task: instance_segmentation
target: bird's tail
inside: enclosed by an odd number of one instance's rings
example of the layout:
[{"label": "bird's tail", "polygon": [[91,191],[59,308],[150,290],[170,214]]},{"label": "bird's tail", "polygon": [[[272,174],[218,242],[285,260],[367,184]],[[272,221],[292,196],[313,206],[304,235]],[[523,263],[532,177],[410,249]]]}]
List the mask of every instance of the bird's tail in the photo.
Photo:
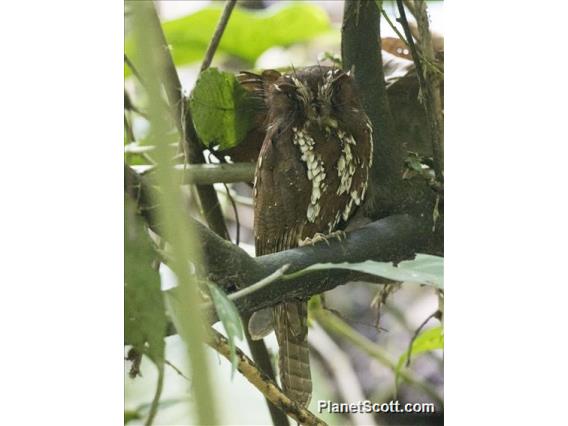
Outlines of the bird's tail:
[{"label": "bird's tail", "polygon": [[279,369],[283,392],[303,407],[307,406],[311,400],[312,385],[309,361],[309,350],[307,340],[307,301],[299,302],[285,302],[274,307],[274,326],[279,346]]}]

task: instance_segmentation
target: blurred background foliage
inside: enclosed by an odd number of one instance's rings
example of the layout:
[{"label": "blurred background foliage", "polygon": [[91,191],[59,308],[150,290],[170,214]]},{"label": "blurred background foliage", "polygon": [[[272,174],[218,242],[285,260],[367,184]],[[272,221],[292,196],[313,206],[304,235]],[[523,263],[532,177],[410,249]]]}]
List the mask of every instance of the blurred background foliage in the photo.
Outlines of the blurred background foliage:
[{"label": "blurred background foliage", "polygon": [[[340,29],[343,4],[339,1],[240,1],[233,12],[213,62],[217,70],[209,69],[199,88],[199,67],[222,10],[221,2],[199,1],[160,1],[155,4],[186,95],[194,90],[190,103],[199,123],[201,113],[205,124],[198,131],[203,143],[213,149],[216,143],[223,142],[222,148],[234,147],[241,141],[244,130],[238,126],[255,121],[237,103],[239,90],[231,76],[242,70],[247,70],[337,63],[340,56]],[[414,342],[410,366],[406,366],[409,344],[426,318],[438,309],[439,298],[435,287],[412,284],[381,286],[360,282],[338,287],[324,295],[327,308],[336,313],[358,333],[384,350],[395,361],[396,369],[388,368],[364,350],[320,327],[313,327],[310,331],[314,392],[310,409],[317,414],[316,401],[322,399],[352,402],[343,395],[360,395],[374,402],[382,402],[397,398],[402,402],[430,402],[432,398],[416,387],[396,378],[401,370],[408,370],[425,382],[439,395],[443,395],[443,331],[434,320],[429,321]],[[159,292],[160,281],[164,291],[173,287],[177,281],[172,271],[162,263],[157,271],[161,246],[148,237],[131,204],[125,206],[125,342],[145,354],[137,378],[130,377],[131,361],[125,362],[125,421],[130,425],[143,424],[149,412],[160,370],[164,385],[154,425],[198,424],[192,393],[195,372],[191,370],[186,347],[178,334],[162,339],[166,331],[166,320],[155,308],[164,304]],[[422,160],[430,155],[423,111],[417,100],[418,94],[412,63],[387,22],[382,19],[381,28],[384,46],[392,55],[382,54],[391,105],[397,125],[409,152],[409,173],[420,173]],[[125,64],[125,162],[131,166],[154,165],[158,162],[155,142],[150,133],[148,96],[145,86],[132,74],[140,59],[132,31],[133,1],[125,1],[125,53],[133,67]],[[210,349],[205,350],[215,393],[218,421],[222,424],[270,424],[271,420],[262,395],[239,374],[232,375],[232,366]],[[239,231],[240,246],[254,256],[252,193],[249,184],[240,183],[228,185],[215,184],[233,241]],[[234,102],[233,124],[212,126],[218,119],[200,107],[210,108],[215,98],[207,85],[220,79],[231,89],[231,97],[218,96],[218,104],[226,108],[225,101]],[[183,158],[178,148],[179,138],[174,121],[169,116],[161,141],[164,151],[175,162],[181,163]],[[330,424],[368,424],[369,418],[323,412],[320,417]],[[199,221],[199,208],[193,187],[187,186],[182,189],[190,211]],[[442,31],[441,2],[429,2],[429,8],[434,28]],[[442,279],[441,263],[426,265],[420,262],[410,265]],[[440,424],[440,416],[415,415],[406,424]],[[382,415],[370,419],[376,424],[401,424],[402,418]],[[355,389],[342,389],[338,375],[352,375]],[[230,318],[236,318],[223,296],[216,293],[217,306],[224,304]],[[265,341],[273,354],[277,353],[276,338],[271,334]],[[383,7],[395,22],[395,5],[385,0]],[[236,341],[240,348],[250,355],[244,342]],[[229,338],[239,334],[238,328],[231,331]],[[138,317],[140,311],[149,312],[147,317]],[[140,283],[138,288],[129,285],[129,281]],[[223,332],[222,323],[213,327]],[[129,318],[139,326],[130,327]],[[145,362],[146,355],[155,363]],[[436,400],[437,411],[443,409]]]}]

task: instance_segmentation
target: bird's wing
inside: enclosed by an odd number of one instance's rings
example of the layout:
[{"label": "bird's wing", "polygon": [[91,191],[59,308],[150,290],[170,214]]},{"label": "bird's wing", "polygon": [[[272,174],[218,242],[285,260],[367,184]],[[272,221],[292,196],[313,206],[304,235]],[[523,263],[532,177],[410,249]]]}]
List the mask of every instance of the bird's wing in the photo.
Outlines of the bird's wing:
[{"label": "bird's wing", "polygon": [[291,135],[283,134],[277,136],[275,128],[268,132],[262,147],[256,169],[254,191],[255,197],[255,246],[257,256],[289,249],[297,246],[307,220],[306,213],[310,198],[311,190],[311,184],[306,178],[306,171],[299,152],[292,142]]}]

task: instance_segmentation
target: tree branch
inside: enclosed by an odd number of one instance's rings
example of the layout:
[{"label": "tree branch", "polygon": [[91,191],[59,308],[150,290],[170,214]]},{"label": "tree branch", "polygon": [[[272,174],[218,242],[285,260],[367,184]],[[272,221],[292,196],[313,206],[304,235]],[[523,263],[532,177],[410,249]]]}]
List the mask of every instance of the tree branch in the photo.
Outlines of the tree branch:
[{"label": "tree branch", "polygon": [[[175,168],[176,173],[180,174],[180,182],[187,184],[211,185],[217,183],[253,182],[254,177],[255,163],[234,163],[232,164],[224,163],[222,164],[195,164],[186,166],[182,165],[176,165]],[[131,167],[136,173],[144,175],[149,175],[155,168],[154,166],[139,165]]]},{"label": "tree branch", "polygon": [[225,5],[222,15],[217,25],[216,29],[208,47],[206,54],[199,72],[202,72],[207,69],[210,65],[212,61],[214,55],[227,24],[232,11],[236,4],[236,0],[228,0]]},{"label": "tree branch", "polygon": [[368,1],[364,2],[352,0],[346,0],[344,8],[341,49],[344,70],[354,70],[354,77],[358,87],[364,108],[373,126],[374,162],[371,172],[369,187],[370,192],[365,207],[367,215],[375,219],[387,215],[395,197],[391,196],[398,191],[404,162],[404,152],[396,132],[386,92],[381,56],[380,27],[380,14],[375,2]]},{"label": "tree branch", "polygon": [[[254,258],[250,256],[241,248],[221,238],[199,222],[188,216],[202,249],[205,270],[210,279],[222,287],[229,293],[251,285],[274,273],[284,265],[289,264],[287,272],[292,273],[317,263],[361,262],[366,260],[387,261],[399,261],[413,258],[416,252],[440,254],[443,249],[443,229],[440,225],[433,231],[432,215],[419,215],[401,214],[391,216],[374,222],[348,233],[344,240],[333,239],[310,246],[305,246]],[[241,313],[250,313],[292,298],[305,298],[332,289],[339,285],[358,279],[370,280],[368,275],[342,270],[314,272],[296,279],[273,282],[235,300],[235,304]],[[160,226],[153,213],[156,207],[152,205],[151,190],[143,177],[139,176],[129,167],[125,165],[125,190],[138,204],[138,211],[145,219],[152,230],[160,234]],[[216,318],[210,311],[209,318]]]},{"label": "tree branch", "polygon": [[[238,359],[237,368],[249,382],[259,390],[270,402],[302,425],[313,425],[323,426],[327,424],[305,408],[301,407],[285,395],[275,383],[265,374],[257,368],[254,364],[238,347],[236,350]],[[215,330],[211,330],[213,333],[207,342],[210,346],[222,355],[231,362],[230,348],[226,338]]]}]

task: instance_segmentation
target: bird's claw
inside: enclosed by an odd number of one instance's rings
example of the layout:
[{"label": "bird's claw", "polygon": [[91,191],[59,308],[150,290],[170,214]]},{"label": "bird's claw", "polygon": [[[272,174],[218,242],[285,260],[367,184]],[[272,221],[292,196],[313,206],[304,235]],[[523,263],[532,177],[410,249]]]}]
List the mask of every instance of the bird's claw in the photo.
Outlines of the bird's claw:
[{"label": "bird's claw", "polygon": [[318,243],[325,242],[327,246],[330,246],[330,239],[335,238],[340,241],[343,241],[346,237],[345,232],[338,230],[326,235],[321,233],[317,233],[311,238],[305,238],[300,244],[300,246],[304,246],[309,245],[313,246]]}]

